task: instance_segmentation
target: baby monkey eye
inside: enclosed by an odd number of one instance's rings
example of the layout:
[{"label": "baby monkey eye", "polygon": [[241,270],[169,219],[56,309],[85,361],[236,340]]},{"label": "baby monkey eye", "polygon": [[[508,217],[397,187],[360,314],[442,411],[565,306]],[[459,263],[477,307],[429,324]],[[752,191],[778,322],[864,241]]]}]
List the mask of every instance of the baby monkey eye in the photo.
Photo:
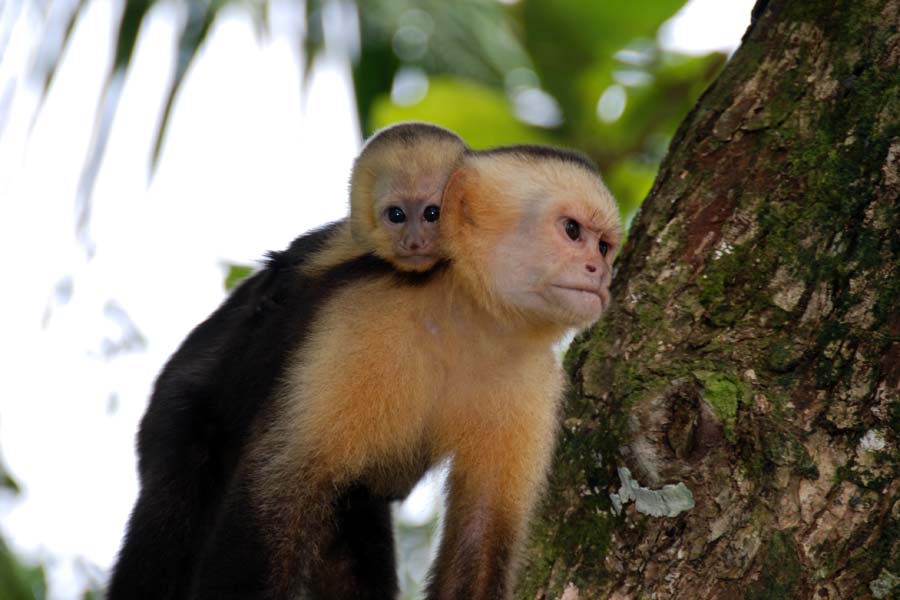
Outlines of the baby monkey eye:
[{"label": "baby monkey eye", "polygon": [[602,240],[599,243],[599,250],[602,256],[606,257],[609,251],[609,244]]},{"label": "baby monkey eye", "polygon": [[392,206],[387,209],[386,213],[388,218],[390,222],[397,224],[405,222],[406,218],[404,211],[400,208],[396,206]]},{"label": "baby monkey eye", "polygon": [[430,205],[425,208],[424,213],[424,217],[427,222],[434,222],[438,221],[440,214],[440,208],[435,205]]},{"label": "baby monkey eye", "polygon": [[568,237],[574,241],[580,238],[580,224],[576,221],[572,219],[567,219],[565,225],[565,231]]}]

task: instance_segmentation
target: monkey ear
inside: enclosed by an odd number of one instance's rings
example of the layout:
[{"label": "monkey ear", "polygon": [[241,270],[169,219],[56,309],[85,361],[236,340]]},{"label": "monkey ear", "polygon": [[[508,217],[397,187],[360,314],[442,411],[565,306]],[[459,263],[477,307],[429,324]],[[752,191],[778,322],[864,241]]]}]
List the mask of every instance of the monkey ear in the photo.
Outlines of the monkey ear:
[{"label": "monkey ear", "polygon": [[467,167],[460,167],[452,173],[444,189],[441,206],[442,220],[448,217],[450,221],[470,223],[473,221],[468,197],[471,189],[471,180],[472,175]]},{"label": "monkey ear", "polygon": [[361,164],[359,157],[354,164],[351,174],[349,199],[350,209],[349,221],[351,234],[355,240],[366,243],[377,228],[377,218],[374,214],[375,190],[375,176]]}]

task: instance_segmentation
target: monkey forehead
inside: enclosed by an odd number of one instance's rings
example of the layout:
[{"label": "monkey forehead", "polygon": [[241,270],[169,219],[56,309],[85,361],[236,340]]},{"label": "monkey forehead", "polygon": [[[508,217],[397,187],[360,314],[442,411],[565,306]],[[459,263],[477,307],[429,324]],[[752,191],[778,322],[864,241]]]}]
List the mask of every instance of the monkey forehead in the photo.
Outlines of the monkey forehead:
[{"label": "monkey forehead", "polygon": [[442,185],[457,166],[464,153],[464,148],[448,144],[441,140],[422,140],[417,144],[385,147],[384,151],[359,158],[356,169],[364,171],[378,180],[389,179],[401,185],[430,178]]},{"label": "monkey forehead", "polygon": [[376,206],[381,206],[402,200],[415,201],[428,201],[434,204],[440,204],[442,193],[450,174],[449,169],[437,171],[433,169],[399,169],[385,170],[377,176],[374,188]]},{"label": "monkey forehead", "polygon": [[573,161],[557,159],[554,155],[544,156],[490,153],[475,158],[472,165],[493,196],[503,195],[513,200],[525,213],[535,215],[551,211],[553,215],[568,216],[597,231],[606,231],[620,228],[620,218],[616,202],[599,175],[589,167]]},{"label": "monkey forehead", "polygon": [[386,170],[398,170],[427,169],[432,170],[453,169],[457,161],[467,150],[466,144],[454,133],[430,125],[418,124],[398,125],[378,133],[367,142],[356,161],[355,168],[377,173]]}]

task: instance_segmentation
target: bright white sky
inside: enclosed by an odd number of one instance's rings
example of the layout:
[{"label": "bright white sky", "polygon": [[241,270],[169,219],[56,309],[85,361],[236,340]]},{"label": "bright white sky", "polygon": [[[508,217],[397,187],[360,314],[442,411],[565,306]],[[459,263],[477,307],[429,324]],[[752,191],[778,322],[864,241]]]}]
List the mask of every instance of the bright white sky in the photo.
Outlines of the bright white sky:
[{"label": "bright white sky", "polygon": [[[158,171],[148,186],[148,157],[172,66],[178,13],[171,5],[156,9],[144,26],[95,188],[90,234],[97,252],[90,260],[74,237],[74,198],[111,49],[115,2],[95,0],[78,24],[50,95],[34,120],[39,94],[21,78],[32,60],[38,32],[32,25],[27,1],[0,64],[0,249],[5,284],[0,318],[0,453],[25,492],[14,500],[0,494],[0,528],[20,553],[50,565],[51,599],[75,598],[89,574],[103,579],[114,558],[136,492],[134,436],[156,373],[187,333],[223,300],[223,262],[251,263],[267,250],[284,248],[300,232],[345,215],[348,171],[360,144],[346,61],[333,55],[317,63],[303,110],[295,32],[300,18],[282,4],[272,37],[258,39],[248,18],[241,12],[229,13],[219,21],[179,95]],[[735,48],[745,30],[754,0],[693,0],[660,34],[664,46],[690,52]],[[121,341],[125,331],[103,312],[110,301],[122,307],[147,341],[147,349],[104,359],[100,354],[104,343]],[[411,519],[434,504],[434,485],[417,490],[407,508]],[[67,276],[72,284],[69,302],[59,302],[53,289]],[[11,3],[1,3],[0,19],[7,19]]]}]

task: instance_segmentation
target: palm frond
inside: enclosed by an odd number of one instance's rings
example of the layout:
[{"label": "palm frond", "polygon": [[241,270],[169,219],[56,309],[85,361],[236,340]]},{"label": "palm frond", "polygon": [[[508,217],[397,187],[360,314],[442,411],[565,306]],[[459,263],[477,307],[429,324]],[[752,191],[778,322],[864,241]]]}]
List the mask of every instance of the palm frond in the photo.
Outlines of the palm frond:
[{"label": "palm frond", "polygon": [[111,127],[120,98],[126,73],[131,63],[141,27],[155,0],[126,0],[118,24],[114,57],[104,84],[98,107],[90,143],[86,155],[78,187],[76,201],[76,232],[90,255],[92,251],[87,234],[87,226],[91,212],[91,195],[108,140]]},{"label": "palm frond", "polygon": [[175,98],[182,85],[189,68],[196,57],[198,51],[206,39],[220,9],[224,4],[220,2],[211,2],[205,5],[198,2],[191,2],[188,6],[188,14],[179,37],[177,49],[175,72],[169,86],[161,120],[156,133],[150,163],[151,175],[157,166],[161,150]]}]

